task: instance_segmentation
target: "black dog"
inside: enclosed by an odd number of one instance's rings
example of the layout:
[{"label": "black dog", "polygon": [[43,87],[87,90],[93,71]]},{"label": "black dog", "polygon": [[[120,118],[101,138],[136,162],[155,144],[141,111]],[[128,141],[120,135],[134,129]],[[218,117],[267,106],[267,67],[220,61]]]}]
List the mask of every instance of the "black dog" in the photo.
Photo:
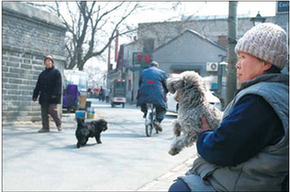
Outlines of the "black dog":
[{"label": "black dog", "polygon": [[78,118],[77,119],[77,129],[75,134],[78,141],[77,144],[77,148],[86,145],[87,142],[89,137],[95,137],[97,143],[102,143],[100,139],[100,135],[102,131],[106,131],[107,129],[107,122],[103,119],[97,120],[99,121],[84,122],[84,119]]}]

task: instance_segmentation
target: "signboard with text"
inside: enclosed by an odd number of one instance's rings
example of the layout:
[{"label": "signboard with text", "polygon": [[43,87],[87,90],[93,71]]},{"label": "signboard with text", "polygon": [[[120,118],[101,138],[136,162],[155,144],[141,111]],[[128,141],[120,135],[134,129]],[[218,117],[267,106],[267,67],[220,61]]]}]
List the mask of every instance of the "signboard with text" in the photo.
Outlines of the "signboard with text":
[{"label": "signboard with text", "polygon": [[140,52],[134,52],[133,55],[133,64],[135,67],[140,66],[142,67],[140,68],[148,68],[150,66],[151,60],[151,56],[152,58],[151,54],[147,54]]},{"label": "signboard with text", "polygon": [[138,60],[138,55],[142,54],[142,52],[134,52],[133,55],[133,65],[140,64],[141,64],[141,60],[139,58]]},{"label": "signboard with text", "polygon": [[278,1],[277,4],[277,13],[288,13],[289,11],[289,1]]}]

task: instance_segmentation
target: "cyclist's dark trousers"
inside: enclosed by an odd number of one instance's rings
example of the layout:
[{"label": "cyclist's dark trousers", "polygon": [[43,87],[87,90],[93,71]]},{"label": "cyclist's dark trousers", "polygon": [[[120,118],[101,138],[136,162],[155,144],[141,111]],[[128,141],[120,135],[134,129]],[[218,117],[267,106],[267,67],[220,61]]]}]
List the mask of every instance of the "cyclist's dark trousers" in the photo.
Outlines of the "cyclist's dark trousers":
[{"label": "cyclist's dark trousers", "polygon": [[[166,113],[166,109],[163,108],[159,106],[155,105],[156,109],[156,119],[160,124],[164,118]],[[144,116],[145,116],[147,112],[147,108],[146,104],[141,104],[141,110],[144,114]]]}]

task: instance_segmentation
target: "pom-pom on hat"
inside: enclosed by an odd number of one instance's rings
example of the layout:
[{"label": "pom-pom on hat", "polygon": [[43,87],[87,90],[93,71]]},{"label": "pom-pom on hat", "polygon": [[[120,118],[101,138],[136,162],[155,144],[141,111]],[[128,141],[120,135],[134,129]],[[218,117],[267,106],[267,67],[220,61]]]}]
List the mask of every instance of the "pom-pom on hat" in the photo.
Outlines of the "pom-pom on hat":
[{"label": "pom-pom on hat", "polygon": [[54,61],[52,57],[52,56],[49,55],[45,57],[44,62],[48,59],[53,63],[54,63]]},{"label": "pom-pom on hat", "polygon": [[265,61],[269,62],[280,69],[284,68],[286,64],[287,54],[287,36],[285,31],[279,26],[275,24],[271,23],[262,23],[252,28],[244,34],[244,35],[238,42],[235,48],[236,53],[240,51],[248,53]]}]

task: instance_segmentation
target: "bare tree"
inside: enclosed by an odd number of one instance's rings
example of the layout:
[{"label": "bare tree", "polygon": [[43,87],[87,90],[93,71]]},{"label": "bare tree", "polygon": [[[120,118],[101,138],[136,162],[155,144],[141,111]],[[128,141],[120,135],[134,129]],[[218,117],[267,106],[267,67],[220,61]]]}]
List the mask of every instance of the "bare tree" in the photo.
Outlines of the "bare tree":
[{"label": "bare tree", "polygon": [[[67,62],[66,69],[72,69],[76,67],[80,70],[83,70],[84,65],[90,58],[95,57],[104,60],[103,55],[104,51],[109,47],[111,43],[116,37],[116,31],[118,30],[120,36],[128,35],[132,36],[132,32],[137,33],[138,29],[137,20],[133,27],[126,24],[126,19],[130,16],[133,18],[142,12],[153,11],[155,12],[173,10],[177,11],[180,7],[184,6],[179,2],[169,4],[167,2],[165,7],[160,7],[153,3],[142,2],[138,3],[134,2],[88,2],[84,1],[78,2],[60,2],[41,3],[27,2],[32,5],[40,7],[55,13],[62,21],[68,31],[65,43],[65,47],[67,51]],[[169,16],[166,20],[167,21],[179,19],[175,16]],[[144,43],[140,41],[139,43]]]},{"label": "bare tree", "polygon": [[98,3],[95,1],[91,2],[83,1],[78,2],[56,2],[53,4],[41,4],[29,3],[38,6],[43,6],[48,7],[50,11],[56,13],[66,27],[68,32],[66,39],[65,47],[67,51],[67,64],[66,69],[72,69],[76,66],[79,70],[83,70],[84,64],[91,58],[101,56],[103,52],[107,49],[110,44],[116,37],[116,31],[119,30],[119,35],[123,35],[138,30],[129,26],[123,25],[124,21],[141,5],[139,3],[123,2],[104,2]]},{"label": "bare tree", "polygon": [[[67,68],[72,69],[75,65],[79,70],[83,70],[84,65],[86,61],[93,57],[100,56],[107,48],[116,36],[116,31],[120,26],[125,19],[130,16],[133,11],[138,7],[137,3],[131,7],[131,3],[127,3],[121,2],[111,8],[109,7],[109,3],[103,7],[102,7],[94,2],[89,3],[84,1],[80,2],[76,2],[77,6],[78,13],[74,13],[69,11],[72,25],[69,24],[65,17],[61,14],[60,7],[58,2],[56,2],[56,10],[59,17],[60,17],[67,28],[70,34],[71,39],[67,39],[66,48],[68,52],[68,64]],[[124,10],[124,14],[120,18],[113,21],[111,15],[121,8]],[[112,24],[112,28],[108,28],[104,27],[109,23]],[[107,41],[101,43],[100,39],[104,39],[107,35]],[[119,34],[121,35],[132,31],[125,30],[125,32]],[[68,4],[67,6],[70,11]]]}]

